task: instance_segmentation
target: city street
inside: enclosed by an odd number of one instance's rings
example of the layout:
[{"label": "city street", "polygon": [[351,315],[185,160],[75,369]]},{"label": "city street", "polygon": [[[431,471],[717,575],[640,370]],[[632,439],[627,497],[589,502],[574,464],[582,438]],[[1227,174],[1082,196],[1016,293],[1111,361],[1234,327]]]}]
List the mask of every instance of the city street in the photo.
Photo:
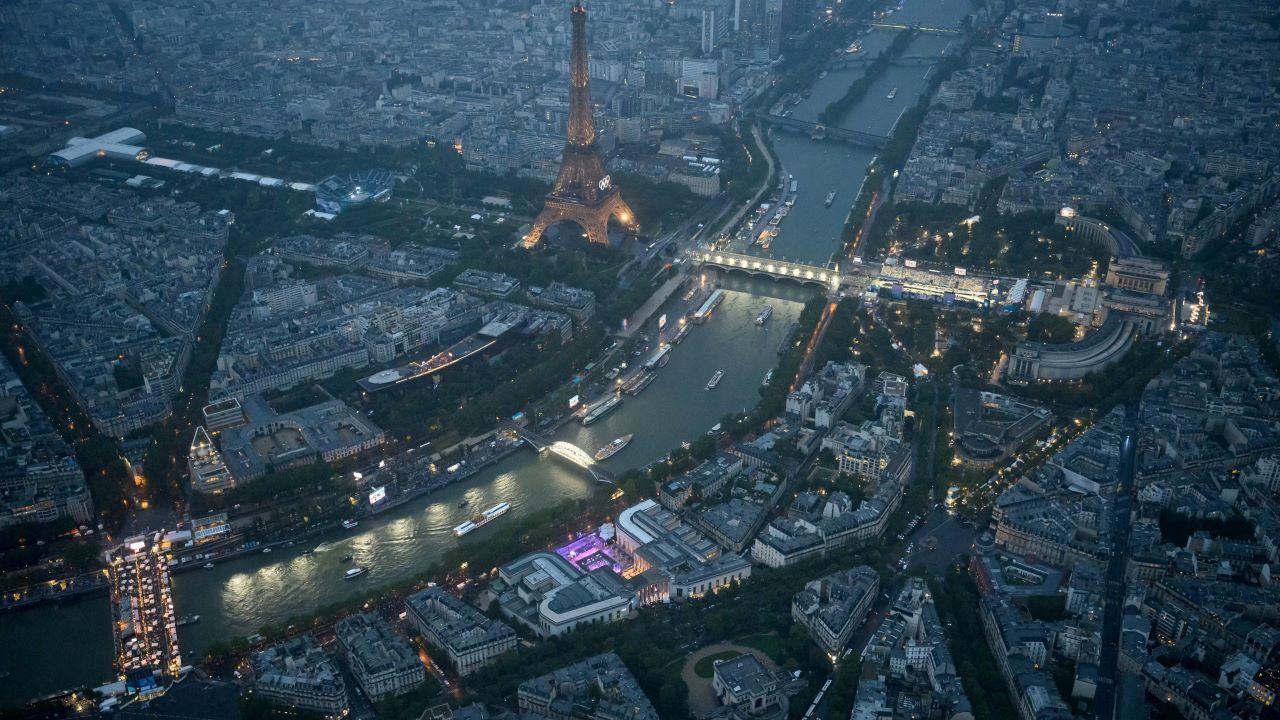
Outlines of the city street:
[{"label": "city street", "polygon": [[[1121,677],[1118,669],[1119,643],[1123,620],[1123,604],[1125,593],[1125,570],[1129,556],[1130,512],[1133,492],[1136,452],[1134,434],[1126,436],[1121,450],[1120,483],[1110,520],[1113,531],[1112,555],[1106,572],[1105,609],[1102,632],[1102,644],[1099,671],[1099,684],[1095,700],[1099,720],[1134,717],[1129,712],[1120,712],[1116,701],[1118,693],[1116,680]],[[1136,410],[1130,407],[1128,414],[1131,429]],[[1133,698],[1127,692],[1126,697]]]}]

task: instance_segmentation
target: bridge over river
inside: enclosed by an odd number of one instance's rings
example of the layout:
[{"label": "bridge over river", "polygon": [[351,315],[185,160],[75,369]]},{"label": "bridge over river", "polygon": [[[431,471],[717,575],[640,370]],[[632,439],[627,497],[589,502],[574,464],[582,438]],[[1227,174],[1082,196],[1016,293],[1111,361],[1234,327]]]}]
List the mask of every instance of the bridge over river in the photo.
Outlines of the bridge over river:
[{"label": "bridge over river", "polygon": [[877,149],[882,149],[887,145],[889,138],[885,136],[859,131],[827,126],[821,124],[775,114],[761,113],[756,116],[763,123],[775,126],[781,129],[806,134],[812,137],[821,136],[827,139]]},{"label": "bridge over river", "polygon": [[698,250],[690,253],[691,261],[694,265],[716,267],[732,271],[739,271],[750,275],[819,286],[825,289],[828,296],[834,296],[843,289],[858,292],[866,289],[872,279],[878,276],[881,268],[879,263],[851,263],[843,267],[834,263],[825,266],[802,263],[767,257],[726,251]]},{"label": "bridge over river", "polygon": [[[889,62],[890,66],[921,67],[933,65],[941,58],[937,55],[906,55],[893,57]],[[854,57],[840,58],[832,62],[830,68],[840,68],[855,67],[872,62],[878,57],[863,55]]]},{"label": "bridge over river", "polygon": [[527,443],[540,453],[550,453],[568,461],[584,470],[596,481],[611,484],[616,484],[613,474],[599,466],[591,455],[586,451],[571,443],[564,441],[553,440],[526,428],[516,427],[511,427],[511,431],[523,441]]},{"label": "bridge over river", "polygon": [[912,30],[917,32],[944,35],[961,35],[961,30],[955,27],[943,27],[928,25],[879,22],[870,23],[871,28],[897,30]]}]

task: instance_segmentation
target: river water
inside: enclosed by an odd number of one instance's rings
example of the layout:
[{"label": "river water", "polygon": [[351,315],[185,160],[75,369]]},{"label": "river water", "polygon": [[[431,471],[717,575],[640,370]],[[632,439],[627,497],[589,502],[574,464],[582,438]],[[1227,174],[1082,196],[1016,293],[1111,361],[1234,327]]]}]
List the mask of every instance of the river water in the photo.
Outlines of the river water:
[{"label": "river water", "polygon": [[[781,223],[778,236],[773,239],[768,256],[799,262],[825,264],[840,247],[839,238],[850,207],[858,194],[868,166],[877,155],[874,149],[830,141],[816,142],[805,135],[788,132],[775,132],[771,141],[784,169],[797,184],[798,194],[791,212]],[[928,86],[928,76],[933,66],[915,58],[937,58],[958,36],[922,33],[914,38],[901,55],[905,63],[892,65],[873,81],[865,95],[837,124],[842,128],[888,136],[902,112],[914,106]],[[861,64],[830,71],[812,84],[810,96],[792,108],[792,118],[814,123],[827,105],[843,96],[850,85],[865,74]],[[898,17],[905,16],[916,22],[921,11],[912,12],[914,7],[930,8],[928,21],[937,26],[955,26],[968,8],[964,0],[909,0],[908,5],[893,16],[895,22],[905,22]],[[873,56],[888,47],[899,30],[875,29],[860,38],[864,49],[860,57]],[[837,195],[829,207],[825,205],[826,194],[834,189]],[[887,97],[896,87],[897,91],[892,99]]]},{"label": "river water", "polygon": [[[179,615],[200,614],[201,622],[179,629],[187,659],[197,659],[211,644],[361,594],[361,585],[373,587],[418,576],[450,548],[483,541],[490,529],[481,528],[459,541],[451,529],[477,510],[499,502],[510,502],[512,519],[590,493],[591,478],[563,462],[522,451],[460,483],[362,522],[359,528],[302,546],[220,563],[217,567],[173,576],[175,606]],[[589,428],[572,423],[555,435],[591,452],[621,434],[635,433],[632,443],[604,464],[615,472],[646,464],[706,431],[725,414],[754,406],[763,375],[776,364],[778,349],[809,291],[764,281],[725,278],[726,299],[707,323],[694,329],[647,389]],[[107,598],[96,597],[65,605],[46,606],[0,616],[0,676],[0,708],[70,687],[110,681],[112,644]],[[772,142],[785,171],[795,176],[800,193],[771,248],[772,256],[809,262],[825,262],[839,246],[839,233],[875,151],[789,133],[776,133]],[[927,85],[927,63],[890,66],[840,123],[840,127],[888,135],[901,112],[913,105]],[[908,0],[891,21],[955,28],[968,9],[968,0]],[[793,117],[811,121],[864,72],[859,66],[833,70],[813,84],[811,96],[793,109]],[[908,47],[903,57],[938,56],[956,36],[921,33]],[[369,570],[367,578],[345,582],[340,558],[348,553]],[[860,39],[870,55],[891,43],[894,30],[875,30]],[[775,307],[773,317],[761,328],[752,321],[766,303]],[[705,383],[716,370],[725,370],[723,380],[715,390],[704,390]],[[829,208],[824,205],[825,194],[834,188],[838,196]],[[885,97],[896,86],[895,99]]]},{"label": "river water", "polygon": [[[195,570],[173,575],[175,609],[179,615],[200,614],[200,622],[179,629],[181,644],[188,660],[197,659],[211,644],[338,602],[359,597],[362,590],[417,577],[457,544],[481,543],[503,519],[457,540],[451,530],[478,510],[500,502],[511,503],[510,519],[590,494],[593,479],[562,460],[525,449],[455,485],[366,520],[350,532],[339,531],[306,544],[220,563],[213,570]],[[554,436],[592,452],[619,435],[634,433],[633,442],[602,465],[616,473],[654,461],[685,440],[695,439],[728,414],[753,407],[764,375],[777,363],[777,354],[810,291],[796,287],[732,277],[721,283],[727,296],[706,324],[695,326],[653,382],[638,396],[626,396],[621,407],[589,427],[571,422]],[[111,641],[107,598],[97,597],[62,606],[47,606],[0,616],[0,670],[12,674],[0,683],[0,707],[75,685],[100,683],[111,679]],[[338,559],[348,554],[369,573],[351,582],[342,577],[349,566]],[[753,320],[767,303],[775,310],[767,324],[758,327]],[[715,370],[724,370],[723,379],[713,391],[704,387]],[[728,358],[727,349],[748,349]]]}]

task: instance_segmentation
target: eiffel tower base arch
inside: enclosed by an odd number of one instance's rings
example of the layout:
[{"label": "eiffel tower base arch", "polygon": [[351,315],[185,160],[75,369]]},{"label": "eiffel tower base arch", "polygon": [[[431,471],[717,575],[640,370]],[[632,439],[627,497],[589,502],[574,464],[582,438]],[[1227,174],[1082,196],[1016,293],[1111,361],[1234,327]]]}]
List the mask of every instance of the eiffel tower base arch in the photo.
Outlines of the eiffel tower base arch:
[{"label": "eiffel tower base arch", "polygon": [[567,199],[548,196],[544,208],[535,219],[529,232],[523,240],[523,246],[528,249],[537,247],[547,229],[555,223],[567,220],[574,221],[582,227],[589,243],[602,245],[607,247],[611,245],[608,235],[608,223],[610,218],[616,216],[625,227],[635,228],[634,214],[619,193],[615,191],[593,206]]}]

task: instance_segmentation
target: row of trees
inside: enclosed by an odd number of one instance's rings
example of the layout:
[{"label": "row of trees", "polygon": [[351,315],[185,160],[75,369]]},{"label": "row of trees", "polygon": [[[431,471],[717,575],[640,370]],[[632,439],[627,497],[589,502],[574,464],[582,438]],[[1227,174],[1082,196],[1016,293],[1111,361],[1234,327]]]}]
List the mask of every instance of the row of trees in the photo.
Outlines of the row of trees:
[{"label": "row of trees", "polygon": [[561,344],[555,338],[546,338],[535,344],[515,346],[502,353],[492,363],[476,360],[443,371],[438,386],[426,381],[410,384],[406,388],[373,395],[368,401],[373,410],[375,421],[397,440],[416,442],[440,437],[447,432],[458,439],[487,430],[552,390],[585,365],[601,346],[605,334],[598,328],[585,328],[571,341]]},{"label": "row of trees", "polygon": [[224,250],[225,264],[197,336],[181,385],[181,391],[174,401],[174,415],[151,432],[152,442],[144,459],[143,469],[154,502],[168,502],[185,495],[182,485],[186,454],[195,426],[203,421],[201,410],[208,396],[209,383],[217,362],[229,319],[245,288],[245,260],[260,250],[268,238],[285,230],[311,203],[301,194],[236,182],[209,183],[192,184],[187,190],[201,194],[193,198],[204,208],[229,207],[236,213],[236,223],[230,229],[228,242]]},{"label": "row of trees", "polygon": [[948,629],[948,641],[961,679],[976,718],[980,720],[1017,717],[1018,713],[1011,702],[1006,685],[986,640],[982,625],[975,620],[980,617],[980,599],[977,588],[963,566],[953,566],[947,571],[943,582],[931,582],[931,589],[935,604]]},{"label": "row of trees", "polygon": [[108,531],[113,532],[123,524],[127,508],[124,491],[131,481],[131,475],[112,441],[97,431],[89,417],[73,399],[50,358],[23,330],[17,318],[6,303],[0,306],[0,322],[6,329],[3,336],[3,353],[29,392],[63,438],[70,444],[87,482],[100,518]]},{"label": "row of trees", "polygon": [[[873,199],[880,192],[887,175],[903,166],[915,142],[921,125],[930,107],[934,90],[953,73],[964,66],[967,44],[956,53],[945,57],[935,65],[935,72],[931,75],[927,89],[922,93],[917,104],[903,113],[896,122],[885,148],[880,152],[878,161],[871,169],[859,195],[855,201],[841,234],[843,246],[849,248],[862,229]],[[883,250],[883,233],[880,229],[886,226],[892,216],[892,212],[882,212],[877,217],[874,227],[867,228],[868,236],[863,254],[869,256]]]},{"label": "row of trees", "polygon": [[893,60],[902,54],[915,36],[915,31],[904,31],[897,34],[889,46],[868,65],[862,77],[852,83],[846,91],[844,95],[828,104],[819,114],[818,122],[830,126],[837,125],[853,107],[864,97],[871,86],[890,66]]},{"label": "row of trees", "polygon": [[238,486],[219,495],[193,494],[191,502],[191,509],[198,512],[225,509],[241,504],[252,505],[269,501],[277,502],[313,493],[347,489],[325,463],[314,463],[298,467],[271,471],[251,482]]}]

